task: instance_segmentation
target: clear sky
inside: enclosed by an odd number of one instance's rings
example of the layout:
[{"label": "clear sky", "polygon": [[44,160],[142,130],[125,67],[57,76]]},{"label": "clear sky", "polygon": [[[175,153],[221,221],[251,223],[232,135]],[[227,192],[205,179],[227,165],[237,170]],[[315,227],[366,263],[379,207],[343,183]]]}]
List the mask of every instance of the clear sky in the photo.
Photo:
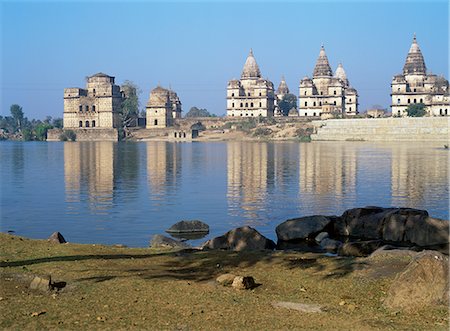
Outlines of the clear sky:
[{"label": "clear sky", "polygon": [[141,88],[141,108],[145,107],[151,89],[159,84],[176,90],[182,102],[184,114],[194,105],[219,115],[225,114],[226,81],[239,77],[248,52],[252,47],[263,76],[273,81],[276,89],[283,74],[292,93],[298,95],[299,80],[306,75],[311,76],[322,42],[325,47],[333,72],[341,61],[351,84],[358,90],[361,111],[377,103],[387,108],[390,103],[390,84],[393,76],[401,71],[415,31],[429,71],[448,77],[449,27],[449,4],[448,0],[434,1],[337,1],[243,2],[205,1],[201,2],[101,1],[44,2],[40,1],[1,1],[1,116],[9,115],[9,106],[14,103],[20,104],[28,118],[63,117],[63,88],[68,87],[85,87],[85,76],[103,72],[116,77],[116,84],[130,79]]}]

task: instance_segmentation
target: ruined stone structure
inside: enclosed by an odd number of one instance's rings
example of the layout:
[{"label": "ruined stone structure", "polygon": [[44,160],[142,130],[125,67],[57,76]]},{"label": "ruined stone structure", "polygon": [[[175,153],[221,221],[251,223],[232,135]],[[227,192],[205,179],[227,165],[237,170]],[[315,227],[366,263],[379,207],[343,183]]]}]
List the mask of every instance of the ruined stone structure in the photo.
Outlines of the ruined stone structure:
[{"label": "ruined stone structure", "polygon": [[169,98],[172,105],[172,115],[174,119],[178,119],[181,118],[182,106],[181,102],[177,94],[177,93],[170,89],[169,90]]},{"label": "ruined stone structure", "polygon": [[65,129],[69,129],[82,128],[86,129],[99,128],[118,128],[120,124],[119,114],[122,102],[125,96],[118,85],[115,85],[115,78],[102,73],[98,73],[87,78],[87,85],[85,89],[81,88],[68,88],[64,89],[64,109],[63,124]]},{"label": "ruined stone structure", "polygon": [[333,116],[353,116],[358,114],[358,95],[356,89],[351,87],[344,70],[342,64],[338,65],[334,77],[324,48],[322,45],[314,70],[312,79],[306,76],[301,80],[299,90],[299,116],[320,116],[325,117],[326,115]]},{"label": "ruined stone structure", "polygon": [[275,100],[273,83],[266,79],[261,78],[261,73],[258,65],[253,55],[252,49],[250,52],[245,63],[240,80],[233,79],[228,82],[227,93],[227,116],[252,117],[262,116],[263,117],[269,117],[274,115],[274,98]]},{"label": "ruined stone structure", "polygon": [[423,103],[429,116],[446,116],[450,115],[449,82],[442,76],[438,76],[434,74],[428,73],[420,48],[414,35],[412,43],[403,68],[403,73],[394,76],[391,86],[392,90],[391,96],[392,100],[391,108],[393,116],[407,116],[406,108],[411,104],[418,103]]},{"label": "ruined stone structure", "polygon": [[149,99],[146,108],[146,128],[164,128],[168,127],[173,126],[174,119],[181,118],[181,104],[180,100],[175,92],[171,90],[159,86],[151,91]]}]

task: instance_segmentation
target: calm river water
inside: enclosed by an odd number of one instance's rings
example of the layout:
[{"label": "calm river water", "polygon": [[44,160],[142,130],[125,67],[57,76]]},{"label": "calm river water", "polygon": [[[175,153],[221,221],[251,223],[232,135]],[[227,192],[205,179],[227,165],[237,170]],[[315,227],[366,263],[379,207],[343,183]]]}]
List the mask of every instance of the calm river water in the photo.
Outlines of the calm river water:
[{"label": "calm river water", "polygon": [[0,147],[1,172],[0,231],[35,238],[47,238],[53,231],[60,231],[70,242],[118,244],[146,247],[152,234],[162,233],[175,222],[184,219],[201,219],[210,225],[211,233],[194,245],[241,225],[251,225],[270,238],[276,239],[275,226],[288,218],[317,214],[340,214],[346,209],[369,205],[410,207],[426,209],[434,217],[449,219],[449,152],[440,143],[372,143],[350,142],[278,143],[252,142],[177,143],[159,142],[127,143],[95,142],[39,143],[35,142],[1,142]]}]

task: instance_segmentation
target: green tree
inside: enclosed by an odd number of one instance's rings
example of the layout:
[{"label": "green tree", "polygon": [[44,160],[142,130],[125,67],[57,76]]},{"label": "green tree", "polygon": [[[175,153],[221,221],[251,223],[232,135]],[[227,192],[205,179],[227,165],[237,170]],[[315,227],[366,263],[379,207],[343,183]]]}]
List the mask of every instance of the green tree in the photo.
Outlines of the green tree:
[{"label": "green tree", "polygon": [[56,118],[52,120],[52,126],[56,128],[63,128],[63,119],[61,118]]},{"label": "green tree", "polygon": [[47,133],[48,129],[52,129],[54,127],[50,124],[45,122],[37,125],[34,130],[36,139],[40,141],[45,141],[47,137]]},{"label": "green tree", "polygon": [[15,126],[15,130],[21,131],[24,119],[24,114],[22,110],[22,107],[17,104],[13,104],[12,106],[11,104],[10,110],[12,117],[14,120]]},{"label": "green tree", "polygon": [[426,106],[422,103],[417,103],[419,104],[411,104],[407,107],[406,111],[408,116],[413,117],[422,117],[426,115],[427,114],[426,110]]},{"label": "green tree", "polygon": [[120,114],[121,122],[121,126],[126,135],[127,132],[127,128],[133,124],[136,125],[138,124],[136,122],[139,115],[139,95],[141,92],[137,85],[127,79],[121,87],[121,88],[125,95],[125,99],[122,103]]},{"label": "green tree", "polygon": [[287,93],[289,94],[284,95],[282,99],[278,104],[278,106],[280,109],[283,115],[284,116],[288,116],[289,112],[292,108],[297,108],[297,98],[295,95],[291,94]]},{"label": "green tree", "polygon": [[186,117],[192,118],[195,117],[215,117],[215,116],[211,114],[205,109],[200,109],[194,106],[195,107],[191,107],[187,114],[186,112],[185,118]]}]

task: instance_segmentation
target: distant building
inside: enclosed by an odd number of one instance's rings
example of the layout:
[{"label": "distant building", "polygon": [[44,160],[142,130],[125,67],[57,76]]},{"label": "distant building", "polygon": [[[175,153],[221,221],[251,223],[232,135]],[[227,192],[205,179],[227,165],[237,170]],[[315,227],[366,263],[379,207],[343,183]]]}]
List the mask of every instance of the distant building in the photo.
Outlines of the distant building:
[{"label": "distant building", "polygon": [[[284,96],[290,93],[290,91],[286,82],[284,76],[283,76],[277,90],[276,89],[274,102],[275,104],[275,109],[274,116],[283,116],[283,114],[281,110],[278,105],[280,101],[284,98]],[[291,111],[288,112],[291,113]]]},{"label": "distant building", "polygon": [[64,105],[63,124],[64,128],[117,128],[121,125],[119,115],[122,102],[125,96],[118,85],[115,85],[115,78],[102,73],[98,73],[87,78],[87,85],[85,89],[81,88],[64,88]]},{"label": "distant building", "polygon": [[181,103],[179,98],[175,92],[171,90],[159,86],[151,91],[149,99],[146,108],[146,128],[163,128],[173,126],[174,119],[181,118]]},{"label": "distant building", "polygon": [[273,83],[266,79],[261,78],[261,73],[251,50],[245,63],[240,80],[232,80],[228,82],[227,93],[227,116],[252,117],[262,116],[265,117],[269,117],[274,115],[274,90]]},{"label": "distant building", "polygon": [[366,116],[369,118],[381,118],[386,116],[386,112],[385,109],[377,108],[367,109]]},{"label": "distant building", "polygon": [[422,53],[417,42],[415,34],[403,68],[403,73],[394,76],[391,86],[392,90],[391,96],[392,100],[391,108],[393,116],[407,116],[406,108],[411,104],[420,103],[425,104],[427,113],[431,116],[446,116],[450,115],[449,82],[442,76],[438,76],[427,72],[427,70]]},{"label": "distant building", "polygon": [[342,64],[339,64],[334,77],[327,58],[324,47],[322,45],[314,70],[312,78],[305,77],[300,81],[299,96],[299,116],[321,116],[326,113],[331,114],[339,114],[345,116],[353,116],[358,114],[358,95],[356,89],[351,87]]}]

